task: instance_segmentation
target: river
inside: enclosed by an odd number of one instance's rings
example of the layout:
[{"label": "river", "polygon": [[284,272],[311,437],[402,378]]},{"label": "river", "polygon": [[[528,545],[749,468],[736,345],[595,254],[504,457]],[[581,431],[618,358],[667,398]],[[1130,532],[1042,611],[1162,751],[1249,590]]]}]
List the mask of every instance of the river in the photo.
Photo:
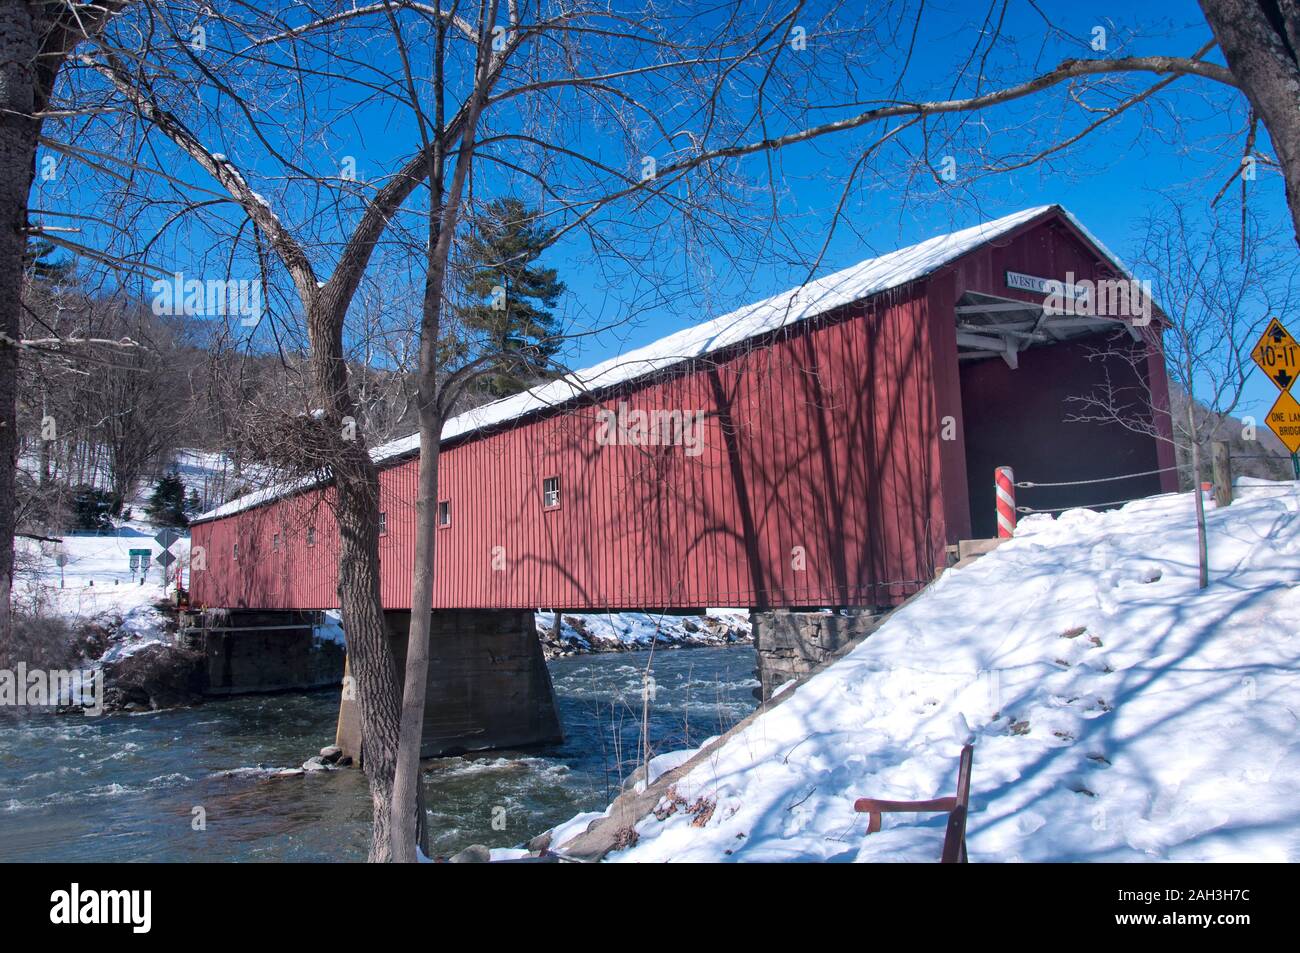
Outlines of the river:
[{"label": "river", "polygon": [[[275,778],[275,770],[297,766],[333,739],[338,703],[337,690],[216,700],[195,708],[95,718],[38,714],[0,719],[0,861],[364,861],[368,845],[370,806],[364,775],[354,769]],[[512,847],[578,812],[603,809],[636,762],[641,721],[643,672],[651,656],[638,652],[560,658],[549,662],[566,737],[563,745],[426,762],[424,775],[433,853],[446,856],[472,843]],[[658,651],[653,658],[654,693],[648,720],[652,754],[693,746],[729,727],[753,709],[755,655],[749,646]]]}]

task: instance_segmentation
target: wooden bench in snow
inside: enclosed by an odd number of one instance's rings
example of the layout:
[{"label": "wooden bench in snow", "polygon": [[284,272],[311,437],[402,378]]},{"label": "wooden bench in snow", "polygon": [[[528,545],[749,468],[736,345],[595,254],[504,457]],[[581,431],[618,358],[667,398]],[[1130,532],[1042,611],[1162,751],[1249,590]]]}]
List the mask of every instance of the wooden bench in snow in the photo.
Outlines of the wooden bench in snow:
[{"label": "wooden bench in snow", "polygon": [[963,747],[961,754],[956,795],[926,801],[893,801],[870,798],[860,798],[855,801],[854,807],[855,811],[869,814],[868,834],[881,830],[881,817],[883,813],[945,813],[949,814],[941,863],[967,863],[965,832],[968,807],[970,778],[973,759],[973,746],[968,744]]}]

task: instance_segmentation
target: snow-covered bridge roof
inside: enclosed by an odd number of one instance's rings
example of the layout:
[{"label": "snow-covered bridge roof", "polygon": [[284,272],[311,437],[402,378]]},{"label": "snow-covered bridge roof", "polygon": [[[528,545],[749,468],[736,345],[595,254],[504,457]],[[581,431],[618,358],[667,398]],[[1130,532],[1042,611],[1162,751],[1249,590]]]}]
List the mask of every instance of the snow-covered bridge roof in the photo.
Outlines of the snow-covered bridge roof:
[{"label": "snow-covered bridge roof", "polygon": [[[1056,209],[1123,272],[1123,265],[1067,210],[1055,205],[1036,206],[956,232],[941,235],[867,260],[711,320],[686,328],[645,346],[523,392],[464,412],[446,421],[441,438],[446,441],[564,405],[585,394],[639,379],[687,361],[696,359],[883,292],[909,284],[928,275],[974,249]],[[316,481],[302,480],[274,485],[240,497],[196,517],[194,523],[221,518],[311,487]],[[371,458],[382,465],[418,451],[418,433],[372,448]]]}]

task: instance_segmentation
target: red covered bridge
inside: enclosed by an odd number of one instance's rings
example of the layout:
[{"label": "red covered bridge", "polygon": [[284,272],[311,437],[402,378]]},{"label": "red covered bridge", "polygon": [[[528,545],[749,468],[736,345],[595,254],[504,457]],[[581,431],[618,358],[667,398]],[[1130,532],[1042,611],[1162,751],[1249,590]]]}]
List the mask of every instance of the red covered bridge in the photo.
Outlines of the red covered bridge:
[{"label": "red covered bridge", "polygon": [[[889,607],[927,584],[960,539],[994,535],[993,468],[1006,464],[1039,484],[1145,474],[1114,483],[1036,490],[1035,507],[1094,505],[1175,488],[1160,327],[1097,306],[1124,299],[1096,293],[1103,285],[1129,287],[1122,266],[1065,210],[1053,205],[1026,211],[886,254],[532,390],[449,420],[443,433],[434,614],[424,732],[425,756],[556,739],[561,731],[534,624],[534,607],[576,610],[751,608],[763,697],[871,625],[869,613],[790,615],[788,609]],[[325,486],[266,488],[202,516],[193,527],[192,553],[203,552],[205,568],[191,567],[191,601],[205,608],[207,652],[214,670],[268,679],[290,611],[336,607],[337,539]],[[382,595],[399,665],[409,620],[417,445],[413,438],[380,447]],[[1133,390],[1147,428],[1067,422],[1080,398],[1104,382]],[[337,743],[360,758],[364,745],[355,706],[344,693]]]},{"label": "red covered bridge", "polygon": [[[1085,480],[1172,467],[1173,445],[1120,426],[1066,422],[1071,398],[1089,393],[1107,374],[1168,401],[1158,322],[1139,328],[1122,317],[1045,313],[1045,282],[1096,282],[1128,278],[1119,262],[1059,205],[1028,210],[872,259],[556,382],[466,413],[447,424],[442,460],[435,607],[472,609],[559,607],[566,609],[876,606],[893,604],[931,580],[958,539],[993,535],[993,467],[1006,463],[1036,482]],[[195,522],[192,545],[205,551],[206,570],[192,572],[191,595],[196,605],[318,610],[336,606],[336,535],[323,487],[281,491],[271,488],[221,507]],[[416,455],[413,438],[381,447],[383,597],[386,608],[409,609]],[[1174,488],[1172,471],[1115,484],[1039,495],[1036,506],[1095,504]],[[1168,438],[1168,416],[1157,414],[1153,426]]]}]

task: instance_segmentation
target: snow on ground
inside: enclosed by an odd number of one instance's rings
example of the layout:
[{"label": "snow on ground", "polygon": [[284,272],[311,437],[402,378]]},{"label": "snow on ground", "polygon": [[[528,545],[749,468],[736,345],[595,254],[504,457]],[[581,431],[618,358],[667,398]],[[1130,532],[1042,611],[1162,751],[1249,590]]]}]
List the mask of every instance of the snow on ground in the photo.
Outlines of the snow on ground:
[{"label": "snow on ground", "polygon": [[[224,453],[194,449],[181,449],[176,452],[173,462],[176,471],[186,489],[186,493],[193,491],[199,495],[201,508],[205,509],[218,505],[233,491],[241,486],[263,481],[268,477],[260,467],[246,467],[240,479],[236,479],[233,464]],[[147,486],[142,492],[141,506],[147,500],[154,486]]]},{"label": "snow on ground", "polygon": [[[21,570],[18,575],[15,598],[19,604],[39,605],[47,612],[72,620],[88,619],[107,614],[127,616],[134,610],[174,597],[175,563],[167,573],[152,560],[162,549],[154,539],[154,529],[147,524],[133,521],[110,534],[65,534],[59,543],[41,543],[28,539],[19,539]],[[149,549],[150,566],[144,574],[130,569],[130,549]],[[173,553],[184,562],[188,548],[188,540],[182,539],[173,546]],[[56,558],[61,552],[68,561],[61,571]]]},{"label": "snow on ground", "polygon": [[[680,808],[666,820],[642,819],[636,845],[608,858],[627,861],[813,860],[936,861],[941,850],[944,818],[939,815],[886,815],[882,832],[865,837],[866,816],[852,812],[854,798],[924,799],[953,793],[960,746],[973,737],[975,749],[968,842],[971,861],[1300,861],[1300,678],[1300,484],[1249,483],[1229,509],[1209,511],[1211,584],[1198,591],[1193,500],[1189,495],[1165,495],[1104,513],[1081,510],[1023,520],[1014,539],[962,570],[949,572],[842,661],[805,683],[783,705],[761,716],[675,786],[686,805],[713,804],[712,814]],[[554,844],[587,826],[575,817]]]},{"label": "snow on ground", "polygon": [[[168,572],[152,560],[162,549],[154,538],[155,528],[142,521],[130,521],[110,534],[65,534],[58,543],[18,539],[20,571],[16,574],[14,604],[39,615],[61,617],[73,626],[92,622],[107,629],[110,645],[94,663],[94,668],[129,657],[149,645],[174,643],[167,619],[155,604],[175,601],[175,563]],[[132,549],[149,550],[149,566],[144,572],[130,569]],[[183,538],[174,544],[171,551],[183,562],[187,561],[189,540]],[[61,571],[56,558],[61,554],[67,559]]]},{"label": "snow on ground", "polygon": [[113,634],[114,641],[99,660],[100,664],[119,661],[135,654],[147,646],[158,644],[170,645],[174,642],[166,628],[167,620],[159,610],[151,605],[141,605],[128,610]]},{"label": "snow on ground", "polygon": [[[175,563],[167,573],[153,560],[162,550],[154,538],[157,528],[144,518],[145,505],[156,484],[144,479],[127,505],[135,518],[124,521],[111,533],[62,533],[60,543],[40,542],[24,538],[17,540],[19,559],[16,599],[22,604],[75,621],[110,615],[129,617],[133,610],[175,597],[174,583]],[[222,453],[180,448],[166,470],[174,466],[187,490],[197,490],[205,506],[218,502],[226,488],[234,484],[233,467]],[[149,549],[149,564],[141,586],[141,573],[130,569],[130,549]],[[183,538],[171,548],[182,563],[187,562],[189,539]],[[262,477],[254,468],[245,468],[245,479]],[[56,558],[61,552],[68,560],[61,573]],[[100,474],[93,482],[107,487],[107,475]],[[26,465],[35,467],[34,457]]]}]

